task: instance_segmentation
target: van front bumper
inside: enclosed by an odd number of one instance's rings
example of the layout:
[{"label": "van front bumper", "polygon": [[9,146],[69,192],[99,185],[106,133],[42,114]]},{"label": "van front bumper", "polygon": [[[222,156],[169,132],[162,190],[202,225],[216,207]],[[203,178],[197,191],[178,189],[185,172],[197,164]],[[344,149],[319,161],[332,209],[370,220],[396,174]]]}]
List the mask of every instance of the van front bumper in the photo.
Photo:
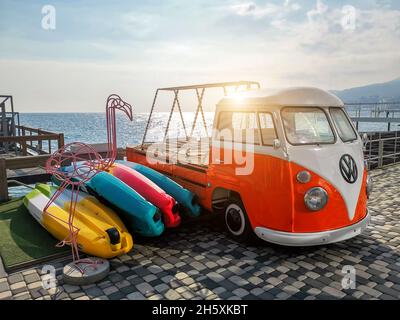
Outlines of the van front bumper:
[{"label": "van front bumper", "polygon": [[306,246],[312,246],[321,245],[339,242],[347,240],[359,235],[366,229],[370,222],[371,217],[369,212],[367,209],[367,214],[365,218],[359,222],[353,225],[339,229],[324,232],[312,233],[293,233],[277,231],[261,227],[256,227],[254,231],[258,237],[265,241],[281,245],[297,247]]}]

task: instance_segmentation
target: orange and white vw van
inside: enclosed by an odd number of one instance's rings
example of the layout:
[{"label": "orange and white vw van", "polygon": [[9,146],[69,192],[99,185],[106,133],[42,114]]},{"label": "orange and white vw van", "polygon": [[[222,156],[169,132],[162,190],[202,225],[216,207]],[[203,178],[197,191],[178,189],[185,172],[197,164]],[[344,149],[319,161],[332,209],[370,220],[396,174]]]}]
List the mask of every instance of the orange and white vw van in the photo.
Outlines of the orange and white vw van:
[{"label": "orange and white vw van", "polygon": [[153,160],[161,154],[148,152],[149,146],[143,145],[126,149],[128,160],[145,164],[165,174],[197,194],[201,205],[212,212],[222,212],[227,230],[237,240],[246,240],[255,235],[268,242],[289,246],[307,246],[327,244],[346,240],[361,234],[371,220],[367,208],[367,201],[372,185],[365,166],[363,152],[363,143],[347,114],[342,101],[331,93],[315,88],[289,88],[280,90],[256,90],[224,97],[216,107],[212,136],[191,142],[189,138],[176,144],[176,148],[163,148],[169,152],[175,149],[176,155],[168,154],[161,163]]}]

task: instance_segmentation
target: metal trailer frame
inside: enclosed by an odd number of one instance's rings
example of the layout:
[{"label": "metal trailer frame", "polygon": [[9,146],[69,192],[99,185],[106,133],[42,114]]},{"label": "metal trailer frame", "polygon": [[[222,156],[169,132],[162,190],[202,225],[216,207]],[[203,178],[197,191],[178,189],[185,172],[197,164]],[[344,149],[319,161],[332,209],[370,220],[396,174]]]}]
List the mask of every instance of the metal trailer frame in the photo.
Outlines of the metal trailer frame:
[{"label": "metal trailer frame", "polygon": [[[228,82],[212,83],[193,85],[172,87],[160,88],[156,90],[151,109],[143,137],[141,148],[143,149],[145,143],[147,134],[156,103],[158,95],[160,91],[173,92],[174,94],[174,98],[167,124],[163,139],[164,143],[168,134],[171,119],[176,107],[178,108],[186,139],[192,138],[200,111],[201,114],[203,125],[208,138],[209,136],[203,108],[203,100],[206,89],[217,88],[222,88],[225,97],[227,94],[227,88],[234,87],[236,91],[243,87],[250,91],[255,85],[258,90],[261,87],[259,82],[251,81],[237,81],[235,82]],[[185,124],[179,99],[179,95],[180,91],[186,91],[188,90],[195,90],[198,102],[193,124],[189,135]]]}]

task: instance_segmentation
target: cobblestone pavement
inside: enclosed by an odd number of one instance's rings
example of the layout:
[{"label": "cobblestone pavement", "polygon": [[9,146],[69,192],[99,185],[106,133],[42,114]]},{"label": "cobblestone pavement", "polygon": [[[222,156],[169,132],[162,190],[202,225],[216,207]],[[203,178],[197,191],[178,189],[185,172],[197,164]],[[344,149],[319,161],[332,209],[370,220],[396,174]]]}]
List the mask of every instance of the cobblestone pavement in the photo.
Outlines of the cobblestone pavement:
[{"label": "cobblestone pavement", "polygon": [[[185,226],[175,231],[170,231],[158,239],[148,240],[139,239],[131,253],[111,261],[111,272],[107,278],[96,285],[80,287],[63,284],[59,275],[58,279],[59,291],[57,296],[52,296],[54,292],[43,289],[40,274],[41,266],[19,272],[0,279],[0,299],[101,299],[226,299],[400,299],[400,194],[400,165],[381,171],[374,171],[375,181],[375,191],[370,202],[370,208],[372,215],[372,224],[364,234],[347,242],[313,248],[286,248],[263,243],[253,247],[240,244],[228,238],[219,219],[214,218]],[[356,269],[356,288],[344,290],[341,285],[343,277],[342,268],[349,265]],[[60,274],[62,270],[62,263],[52,263]]]}]

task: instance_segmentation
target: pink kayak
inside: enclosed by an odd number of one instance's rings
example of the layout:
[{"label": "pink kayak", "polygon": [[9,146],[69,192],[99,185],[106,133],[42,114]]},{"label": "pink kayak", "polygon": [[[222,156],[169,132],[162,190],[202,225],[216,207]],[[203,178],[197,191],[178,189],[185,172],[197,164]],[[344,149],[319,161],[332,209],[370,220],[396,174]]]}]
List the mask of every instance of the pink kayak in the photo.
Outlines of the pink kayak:
[{"label": "pink kayak", "polygon": [[115,163],[109,170],[108,172],[132,188],[144,198],[151,203],[160,209],[163,215],[163,221],[166,227],[170,228],[178,226],[180,224],[181,218],[178,212],[179,206],[177,202],[170,195],[166,194],[164,190],[157,186],[157,185],[137,171],[131,168],[121,164]]}]

